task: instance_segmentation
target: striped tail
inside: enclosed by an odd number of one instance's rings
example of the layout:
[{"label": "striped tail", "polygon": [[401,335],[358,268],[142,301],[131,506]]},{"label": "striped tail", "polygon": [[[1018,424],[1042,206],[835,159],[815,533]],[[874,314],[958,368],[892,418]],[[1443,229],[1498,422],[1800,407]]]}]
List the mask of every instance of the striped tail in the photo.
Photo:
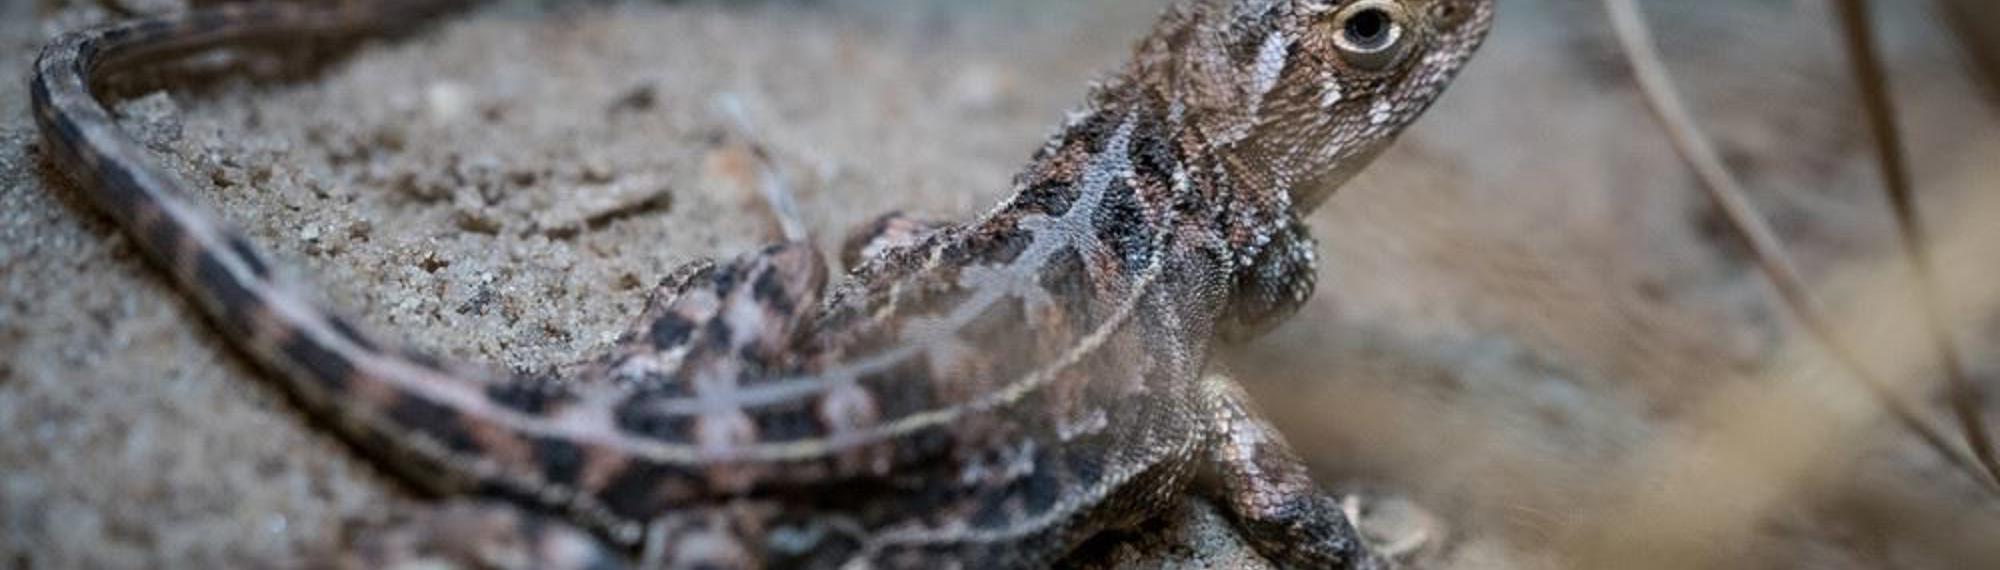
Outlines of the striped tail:
[{"label": "striped tail", "polygon": [[523,434],[522,420],[547,407],[547,396],[486,374],[451,369],[403,351],[387,350],[344,320],[313,305],[305,290],[279,282],[265,258],[236,230],[221,222],[171,175],[154,165],[93,94],[91,82],[105,73],[221,45],[257,41],[292,41],[338,38],[403,26],[458,8],[467,1],[380,1],[311,5],[300,3],[235,4],[168,17],[141,19],[59,36],[41,52],[30,87],[34,114],[53,162],[101,212],[112,218],[152,261],[168,272],[227,337],[283,381],[305,406],[371,452],[381,453],[415,481],[447,492],[480,485],[531,494],[554,507],[570,507],[575,498],[544,483],[544,474],[605,451],[559,441],[543,444]]}]

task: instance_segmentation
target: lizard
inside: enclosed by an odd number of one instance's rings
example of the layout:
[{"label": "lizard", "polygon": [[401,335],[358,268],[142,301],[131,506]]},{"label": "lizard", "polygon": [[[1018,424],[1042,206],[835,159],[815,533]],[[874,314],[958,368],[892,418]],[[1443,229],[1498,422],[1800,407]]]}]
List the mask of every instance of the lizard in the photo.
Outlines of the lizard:
[{"label": "lizard", "polygon": [[[172,278],[223,336],[324,423],[388,469],[441,494],[486,499],[447,507],[427,523],[477,527],[513,542],[520,567],[830,568],[1046,567],[1095,534],[1145,521],[1189,494],[1212,498],[1260,554],[1288,568],[1386,567],[1240,388],[1208,361],[1214,344],[1252,338],[1291,315],[1314,291],[1315,243],[1302,220],[1428,108],[1481,44],[1494,18],[1493,0],[1184,0],[1170,7],[1126,63],[1095,85],[1014,179],[1010,197],[968,222],[941,223],[890,214],[851,236],[841,253],[848,272],[834,285],[822,253],[805,241],[787,241],[733,259],[695,262],[670,272],[611,350],[575,378],[506,375],[393,346],[312,301],[305,286],[277,276],[268,257],[199,202],[194,192],[148,160],[94,93],[92,84],[112,71],[238,42],[346,36],[421,20],[462,2],[231,3],[59,35],[41,52],[29,84],[34,114],[52,163]],[[420,556],[386,540],[361,555],[373,565]]]}]

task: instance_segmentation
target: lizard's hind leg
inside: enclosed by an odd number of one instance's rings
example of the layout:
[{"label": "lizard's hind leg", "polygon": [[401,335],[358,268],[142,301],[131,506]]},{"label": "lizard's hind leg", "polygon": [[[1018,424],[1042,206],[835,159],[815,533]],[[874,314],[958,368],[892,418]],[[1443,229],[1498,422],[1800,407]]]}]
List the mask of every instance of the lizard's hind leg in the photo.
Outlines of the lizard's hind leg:
[{"label": "lizard's hind leg", "polygon": [[738,99],[726,96],[718,99],[718,117],[731,124],[733,143],[750,158],[746,184],[754,186],[785,242],[719,267],[713,259],[697,259],[677,267],[650,292],[644,311],[617,340],[617,348],[599,361],[595,376],[611,378],[622,385],[652,386],[682,367],[696,330],[719,317],[734,281],[767,287],[750,296],[785,313],[801,313],[813,307],[825,283],[825,272],[820,253],[812,247],[789,179],[757,135]]},{"label": "lizard's hind leg", "polygon": [[679,367],[689,336],[678,329],[685,320],[684,316],[673,314],[677,302],[697,288],[707,283],[716,266],[713,260],[703,258],[685,263],[675,269],[650,292],[644,309],[619,338],[612,352],[598,359],[590,375],[611,380],[625,386],[652,381]]},{"label": "lizard's hind leg", "polygon": [[805,243],[778,244],[719,265],[703,262],[692,263],[678,270],[656,289],[644,312],[600,365],[599,373],[622,386],[644,388],[684,381],[688,367],[740,359],[746,362],[767,362],[787,353],[819,302],[828,276],[819,252]]}]

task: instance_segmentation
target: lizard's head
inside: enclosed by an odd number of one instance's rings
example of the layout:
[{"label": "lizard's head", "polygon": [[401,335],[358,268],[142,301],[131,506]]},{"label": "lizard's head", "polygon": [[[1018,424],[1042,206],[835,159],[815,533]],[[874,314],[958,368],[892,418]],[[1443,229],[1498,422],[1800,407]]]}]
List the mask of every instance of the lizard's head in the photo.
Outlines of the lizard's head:
[{"label": "lizard's head", "polygon": [[1244,338],[1265,330],[1296,310],[1313,291],[1313,242],[1299,220],[1375,157],[1436,99],[1481,43],[1493,21],[1495,0],[1190,0],[1170,12],[1160,28],[1142,44],[1124,78],[1139,85],[1111,84],[1100,104],[1135,104],[1164,113],[1183,141],[1197,141],[1201,168],[1218,170],[1227,181],[1219,225],[1235,257],[1236,287],[1227,316],[1218,326],[1224,337]]},{"label": "lizard's head", "polygon": [[1479,46],[1492,22],[1495,0],[1197,0],[1175,11],[1170,24],[1141,48],[1140,73],[1181,105],[1209,140],[1221,142],[1234,177],[1255,187],[1283,191],[1294,212],[1310,211],[1371,159],[1440,95],[1446,85]]}]

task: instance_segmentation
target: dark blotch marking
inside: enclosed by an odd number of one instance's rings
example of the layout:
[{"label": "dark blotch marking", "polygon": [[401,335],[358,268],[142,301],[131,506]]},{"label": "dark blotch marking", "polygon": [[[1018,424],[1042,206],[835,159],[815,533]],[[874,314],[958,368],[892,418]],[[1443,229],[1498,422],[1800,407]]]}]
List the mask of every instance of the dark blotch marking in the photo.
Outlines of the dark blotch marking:
[{"label": "dark blotch marking", "polygon": [[546,437],[533,440],[534,457],[544,478],[550,483],[567,486],[574,486],[581,474],[585,461],[584,451],[574,443],[564,439]]},{"label": "dark blotch marking", "polygon": [[718,354],[727,354],[734,336],[732,326],[722,318],[710,319],[702,329],[706,349],[714,351]]},{"label": "dark blotch marking", "polygon": [[430,436],[453,451],[468,453],[480,451],[479,446],[464,428],[457,410],[413,394],[404,394],[389,412],[391,420],[407,428]]},{"label": "dark blotch marking", "polygon": [[761,270],[752,285],[753,298],[774,312],[781,315],[790,315],[795,311],[796,305],[793,298],[786,290],[778,276],[778,269],[767,267]]},{"label": "dark blotch marking", "polygon": [[894,455],[892,463],[901,465],[929,461],[947,454],[957,442],[950,428],[945,426],[931,426],[903,436],[891,449]]},{"label": "dark blotch marking", "polygon": [[1149,126],[1140,133],[1135,133],[1130,143],[1133,149],[1133,165],[1136,171],[1162,182],[1161,187],[1171,188],[1171,175],[1182,162],[1177,155],[1169,137],[1160,133],[1163,129],[1156,127],[1167,123],[1164,117],[1154,116],[1151,120],[1140,123]]},{"label": "dark blotch marking", "polygon": [[685,443],[691,441],[694,420],[693,416],[677,415],[667,415],[654,410],[654,404],[659,398],[642,396],[629,399],[618,406],[613,412],[615,421],[619,428],[634,434],[665,442]]},{"label": "dark blotch marking", "polygon": [[859,382],[864,391],[875,398],[882,420],[886,422],[929,410],[938,404],[929,368],[922,357],[912,357],[878,373],[860,377]]},{"label": "dark blotch marking", "polygon": [[1063,486],[1053,471],[1047,468],[1045,462],[1022,479],[1016,482],[1013,486],[1022,497],[1024,506],[1029,513],[1043,513],[1052,508],[1061,494]]},{"label": "dark blotch marking", "polygon": [[379,352],[379,347],[363,336],[351,322],[341,317],[331,316],[328,320],[331,327],[335,333],[348,342],[370,352]]},{"label": "dark blotch marking", "polygon": [[[154,248],[171,262],[175,262],[179,254],[179,249],[187,238],[183,228],[166,216],[165,212],[159,209],[159,205],[149,202],[141,204],[131,204],[134,224],[140,224],[135,231],[144,242],[142,246]],[[140,214],[150,214],[150,219],[143,219]]]},{"label": "dark blotch marking", "polygon": [[234,333],[247,336],[252,332],[250,316],[260,304],[260,300],[230,273],[213,252],[202,251],[197,258],[194,275],[195,280],[205,293],[223,312],[223,327]]},{"label": "dark blotch marking", "polygon": [[292,334],[279,348],[288,360],[298,367],[304,370],[328,392],[339,393],[346,389],[353,371],[352,363],[304,334]]},{"label": "dark blotch marking", "polygon": [[693,396],[689,378],[689,370],[684,368],[669,371],[665,373],[649,371],[642,376],[637,384],[644,387],[639,395],[634,397],[645,398],[670,399],[684,399]]},{"label": "dark blotch marking", "polygon": [[968,235],[960,243],[949,246],[945,253],[947,258],[957,261],[961,265],[1002,265],[1014,262],[1029,246],[1033,241],[1033,234],[1025,231],[1006,231],[994,233],[975,232]]},{"label": "dark blotch marking", "polygon": [[575,398],[574,394],[558,384],[539,378],[522,378],[511,381],[489,385],[486,390],[487,397],[496,403],[511,409],[531,415],[544,415]]},{"label": "dark blotch marking", "polygon": [[1040,213],[1052,217],[1060,217],[1066,213],[1080,194],[1080,188],[1067,182],[1040,185],[1026,189],[1015,199],[1016,205],[1020,207],[1019,211],[1024,214]]},{"label": "dark blotch marking", "polygon": [[254,276],[260,279],[270,279],[270,268],[260,257],[254,248],[242,237],[238,235],[232,235],[227,238],[227,244],[231,251],[244,263]]},{"label": "dark blotch marking", "polygon": [[1135,274],[1142,268],[1153,240],[1154,229],[1145,216],[1132,187],[1122,180],[1107,188],[1103,201],[1091,220],[1096,236],[1115,252],[1122,274]]},{"label": "dark blotch marking", "polygon": [[1017,496],[1012,493],[992,493],[979,498],[979,507],[968,522],[975,528],[990,529],[1002,529],[1010,526],[1013,521]]},{"label": "dark blotch marking", "polygon": [[685,343],[695,328],[695,323],[675,313],[668,312],[653,321],[649,329],[649,336],[655,349],[664,351],[677,347]]},{"label": "dark blotch marking", "polygon": [[761,440],[772,442],[785,442],[802,440],[817,437],[822,434],[823,426],[813,404],[817,400],[811,399],[801,399],[771,407],[754,410],[750,414]]},{"label": "dark blotch marking", "polygon": [[726,296],[728,291],[734,288],[740,278],[737,274],[742,270],[741,264],[731,264],[733,265],[714,272],[712,279],[713,289],[718,292],[718,296]]},{"label": "dark blotch marking", "polygon": [[1095,326],[1097,318],[1092,309],[1091,301],[1095,296],[1090,275],[1080,254],[1073,249],[1066,249],[1050,258],[1038,279],[1039,284],[1059,307],[1069,326],[1076,331],[1086,330]]},{"label": "dark blotch marking", "polygon": [[614,477],[607,486],[597,493],[598,500],[615,515],[626,520],[648,521],[658,515],[667,507],[666,494],[667,485],[680,474],[662,466],[650,463],[641,462],[630,465]]},{"label": "dark blotch marking", "polygon": [[1269,9],[1252,19],[1238,19],[1230,23],[1228,36],[1231,41],[1226,48],[1230,57],[1240,68],[1247,69],[1255,65],[1269,36],[1263,31],[1279,29],[1277,20],[1281,15],[1280,10]]}]

